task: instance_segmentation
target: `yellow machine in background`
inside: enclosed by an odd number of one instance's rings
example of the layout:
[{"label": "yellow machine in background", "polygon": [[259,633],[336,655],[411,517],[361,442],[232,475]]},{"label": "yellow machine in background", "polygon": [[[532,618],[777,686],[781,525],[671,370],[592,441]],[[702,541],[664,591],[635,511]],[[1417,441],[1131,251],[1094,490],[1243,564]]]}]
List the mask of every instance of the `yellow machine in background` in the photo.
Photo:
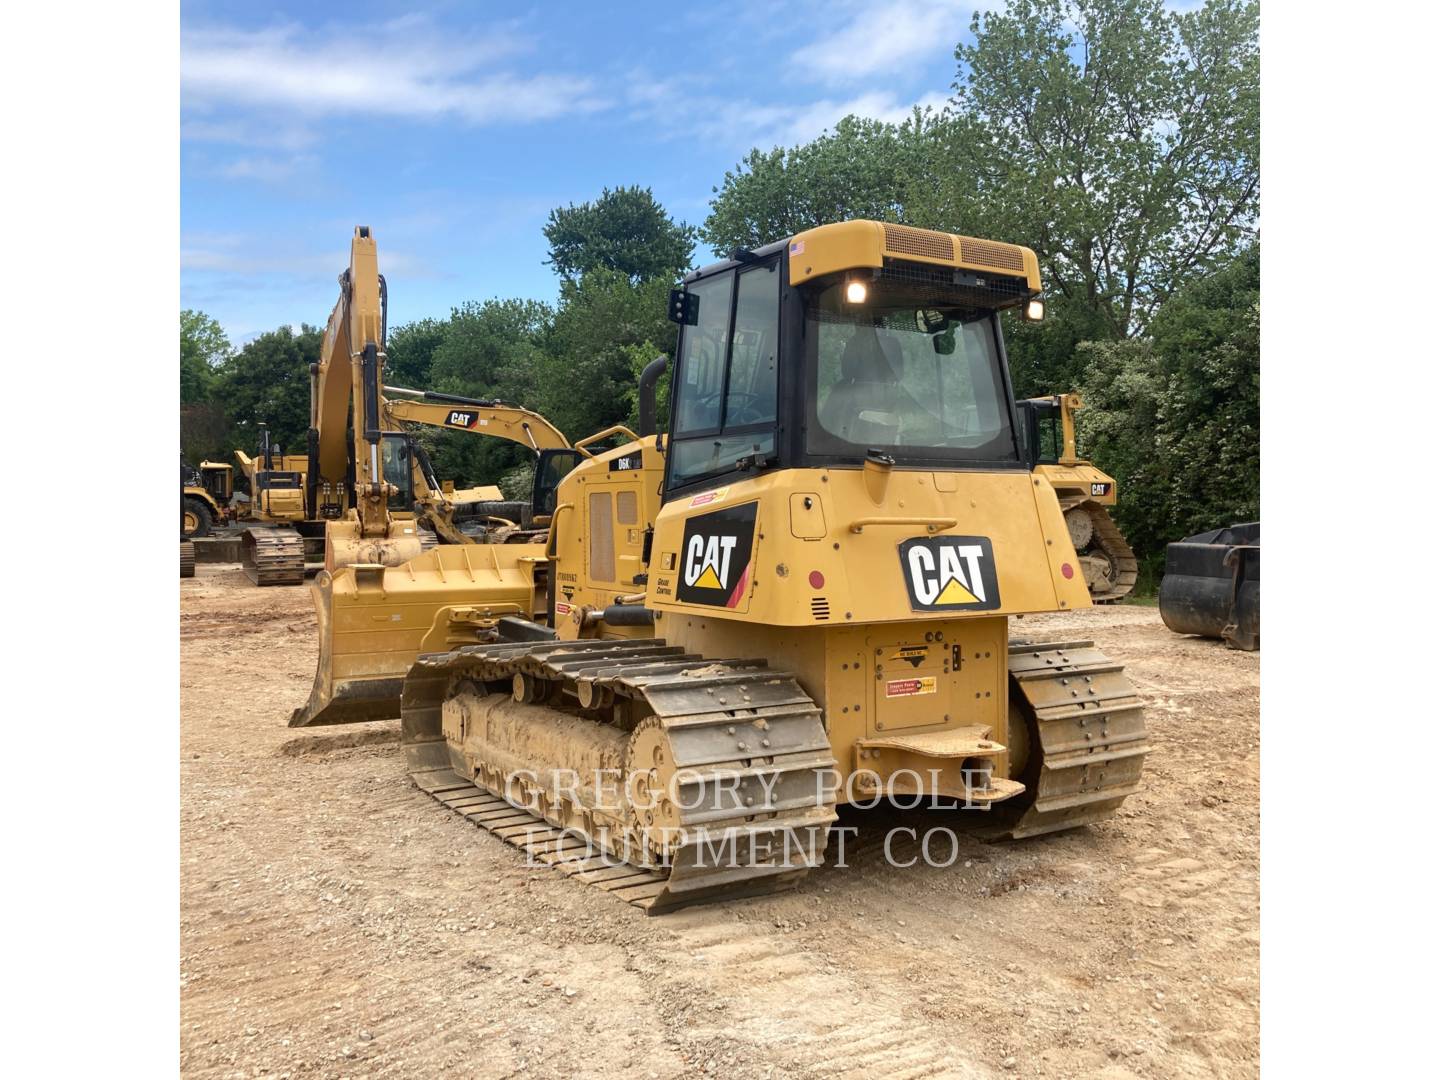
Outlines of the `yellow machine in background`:
[{"label": "yellow machine in background", "polygon": [[[402,740],[416,785],[505,838],[649,911],[788,888],[821,859],[836,806],[885,793],[964,801],[987,835],[1022,837],[1104,820],[1137,788],[1147,744],[1140,699],[1118,666],[1087,641],[1021,642],[1008,638],[1010,616],[1084,608],[1090,602],[1054,488],[1029,470],[1001,343],[1000,311],[1043,316],[1035,254],[1019,246],[862,220],[820,227],[692,273],[672,296],[671,313],[680,326],[668,435],[653,434],[653,387],[663,360],[642,377],[640,434],[615,428],[576,445],[584,459],[561,479],[546,546],[441,547],[402,566],[340,566],[316,580],[322,645],[314,695],[292,725],[402,716]],[[623,445],[587,456],[602,437],[619,435]]]},{"label": "yellow machine in background", "polygon": [[1098,604],[1117,603],[1133,590],[1138,574],[1138,561],[1107,509],[1117,503],[1116,481],[1089,461],[1078,457],[1074,415],[1084,404],[1079,394],[1069,393],[1020,401],[1020,413],[1036,474],[1047,480],[1056,492],[1093,601]]},{"label": "yellow machine in background", "polygon": [[230,501],[233,494],[233,471],[231,466],[206,460],[201,462],[199,470],[191,466],[181,457],[182,486],[182,537],[187,540],[207,536],[215,523],[225,523],[229,518]]},{"label": "yellow machine in background", "polygon": [[375,242],[366,226],[358,226],[352,239],[350,265],[340,277],[341,294],[329,318],[319,362],[311,365],[311,412],[307,456],[278,456],[265,441],[258,461],[236,451],[252,485],[251,519],[260,524],[244,533],[241,561],[256,584],[297,584],[303,582],[307,563],[323,551],[324,567],[398,565],[441,542],[470,545],[490,540],[465,534],[454,522],[455,509],[464,503],[499,499],[498,487],[457,490],[436,478],[424,450],[403,425],[413,423],[464,429],[521,443],[539,453],[570,454],[566,437],[544,418],[521,407],[390,388],[396,394],[420,395],[421,401],[389,401],[384,394],[386,284],[379,272]]},{"label": "yellow machine in background", "polygon": [[[385,385],[385,397],[383,408],[387,420],[475,434],[514,442],[535,452],[541,469],[557,460],[573,464],[575,459],[568,438],[544,416],[522,407],[494,400],[485,400]],[[463,532],[455,522],[455,514],[464,506],[502,501],[504,495],[496,485],[485,485],[456,490],[451,483],[436,480],[426,452],[416,443],[413,448],[418,467],[427,479],[417,492],[416,511],[423,524],[449,543],[489,542],[513,538],[522,532],[521,523],[495,518],[489,520],[494,527],[479,538]],[[545,507],[531,509],[544,520]]]}]

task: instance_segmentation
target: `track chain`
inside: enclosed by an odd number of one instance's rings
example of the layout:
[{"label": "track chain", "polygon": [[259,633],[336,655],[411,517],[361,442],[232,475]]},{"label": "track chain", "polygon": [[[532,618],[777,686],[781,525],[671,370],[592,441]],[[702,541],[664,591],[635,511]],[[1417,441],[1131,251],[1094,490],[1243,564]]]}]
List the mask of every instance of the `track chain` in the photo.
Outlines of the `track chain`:
[{"label": "track chain", "polygon": [[[794,887],[809,869],[822,862],[830,825],[835,820],[834,759],[818,708],[790,673],[771,671],[763,659],[704,659],[658,639],[602,640],[482,644],[420,657],[406,680],[402,703],[402,723],[411,777],[419,787],[507,841],[531,852],[538,843],[542,859],[653,914],[693,903],[772,893]],[[650,814],[628,805],[619,820],[516,780],[497,763],[478,763],[473,777],[458,775],[441,733],[441,709],[454,687],[467,681],[512,688],[516,699],[603,721],[637,702],[646,715],[629,733],[629,756],[641,749],[665,759],[679,799],[661,799]],[[635,760],[626,760],[626,776],[643,774]]]},{"label": "track chain", "polygon": [[305,573],[305,542],[298,532],[283,528],[251,528],[242,533],[241,554],[242,569],[252,583],[261,586],[303,584]]},{"label": "track chain", "polygon": [[988,838],[1023,838],[1090,824],[1113,816],[1125,798],[1139,790],[1144,760],[1150,750],[1143,715],[1143,703],[1119,664],[1110,660],[1090,641],[1010,644],[1009,668],[1012,705],[1025,711],[1030,740],[1029,765],[1021,778],[1030,790],[1022,797],[1026,805],[1021,816],[986,834]]}]

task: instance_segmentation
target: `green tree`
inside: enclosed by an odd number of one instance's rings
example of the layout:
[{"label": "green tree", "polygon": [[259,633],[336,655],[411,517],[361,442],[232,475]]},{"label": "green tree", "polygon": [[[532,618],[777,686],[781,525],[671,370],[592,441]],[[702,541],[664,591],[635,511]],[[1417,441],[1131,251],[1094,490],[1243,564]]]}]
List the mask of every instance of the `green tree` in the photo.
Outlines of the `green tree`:
[{"label": "green tree", "polygon": [[541,369],[539,408],[574,440],[626,419],[635,420],[637,367],[662,354],[672,357],[676,338],[675,327],[667,318],[669,278],[658,278],[636,285],[620,272],[597,270],[585,274],[578,282],[562,281],[560,303],[547,342],[546,357]]},{"label": "green tree", "polygon": [[214,392],[216,399],[222,402],[235,425],[234,447],[251,452],[258,443],[259,424],[263,423],[269,426],[272,438],[288,453],[305,453],[310,408],[309,365],[319,361],[324,330],[304,324],[298,334],[288,325],[262,334],[247,343],[222,366],[217,374]]},{"label": "green tree", "polygon": [[418,389],[430,389],[431,369],[434,353],[444,339],[449,320],[427,318],[392,328],[387,331],[385,381],[389,384]]},{"label": "green tree", "polygon": [[993,234],[1035,248],[1058,308],[1082,308],[1086,333],[1121,340],[1145,329],[1152,314],[1179,288],[1237,254],[1253,239],[1259,193],[1259,91],[1258,4],[1247,0],[1209,0],[1201,9],[1167,13],[1162,0],[1009,0],[1004,11],[975,14],[971,26],[976,42],[956,47],[959,70],[945,156],[955,166],[936,175],[922,214],[935,220],[982,221]]},{"label": "green tree", "polygon": [[208,402],[217,369],[233,354],[232,346],[219,322],[203,312],[191,309],[185,309],[180,312],[180,399],[182,404],[190,405]]},{"label": "green tree", "polygon": [[722,257],[738,247],[752,249],[828,222],[864,218],[940,227],[948,223],[915,220],[910,208],[920,203],[918,189],[934,183],[935,154],[941,146],[936,128],[942,121],[935,113],[918,113],[901,125],[849,116],[839,121],[833,130],[808,143],[789,148],[753,149],[714,189],[710,213],[698,234]]},{"label": "green tree", "polygon": [[[554,314],[548,305],[531,300],[491,300],[481,303],[469,302],[452,311],[450,319],[442,324],[437,343],[433,346],[425,389],[486,400],[497,399],[535,409],[544,341]],[[491,483],[532,456],[525,448],[499,439],[477,437],[471,433],[422,428],[416,433],[429,453],[438,476],[464,484]]]},{"label": "green tree", "polygon": [[659,277],[673,282],[690,266],[696,230],[673,219],[655,199],[650,189],[637,187],[605,188],[598,199],[552,210],[543,231],[550,245],[549,262],[564,278],[575,281],[588,272],[600,270],[622,274],[635,284]]},{"label": "green tree", "polygon": [[1121,495],[1116,517],[1137,552],[1158,561],[1166,543],[1205,530],[1259,517],[1259,309],[1260,259],[1258,245],[1213,274],[1178,292],[1153,316],[1150,335],[1121,342],[1089,342],[1079,349],[1086,366],[1082,390],[1087,406],[1078,416],[1082,452],[1116,477]]}]

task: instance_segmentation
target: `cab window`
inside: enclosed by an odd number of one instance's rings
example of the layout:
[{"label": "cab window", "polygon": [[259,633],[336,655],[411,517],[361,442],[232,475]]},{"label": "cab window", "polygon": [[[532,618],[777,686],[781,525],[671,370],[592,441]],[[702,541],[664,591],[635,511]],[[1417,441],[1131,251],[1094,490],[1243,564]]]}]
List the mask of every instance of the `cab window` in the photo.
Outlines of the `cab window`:
[{"label": "cab window", "polygon": [[696,325],[686,327],[682,334],[674,424],[669,457],[669,486],[678,486],[731,470],[744,458],[767,458],[775,453],[778,339],[779,277],[777,263],[722,273],[691,284],[686,291],[700,299]]}]

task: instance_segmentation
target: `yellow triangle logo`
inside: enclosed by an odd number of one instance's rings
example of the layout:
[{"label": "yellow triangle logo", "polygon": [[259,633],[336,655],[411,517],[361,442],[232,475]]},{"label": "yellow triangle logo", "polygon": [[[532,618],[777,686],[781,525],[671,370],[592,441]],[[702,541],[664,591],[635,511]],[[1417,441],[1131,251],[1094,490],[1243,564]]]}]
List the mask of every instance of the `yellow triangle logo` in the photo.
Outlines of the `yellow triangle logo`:
[{"label": "yellow triangle logo", "polygon": [[704,588],[720,590],[724,588],[713,568],[707,566],[704,571],[695,584],[695,588]]},{"label": "yellow triangle logo", "polygon": [[978,599],[956,579],[952,579],[941,592],[934,602],[936,606],[943,605],[979,603]]}]

